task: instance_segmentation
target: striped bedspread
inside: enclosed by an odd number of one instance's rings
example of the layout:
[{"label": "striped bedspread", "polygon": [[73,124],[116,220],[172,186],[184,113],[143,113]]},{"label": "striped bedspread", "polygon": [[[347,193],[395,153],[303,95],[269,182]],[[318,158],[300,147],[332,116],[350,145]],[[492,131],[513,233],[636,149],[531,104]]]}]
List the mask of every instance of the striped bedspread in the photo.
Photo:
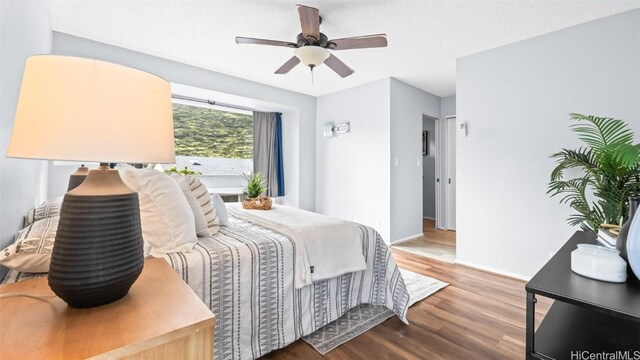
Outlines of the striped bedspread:
[{"label": "striped bedspread", "polygon": [[[409,297],[402,278],[388,248],[376,231],[368,227],[358,225],[363,234],[363,248],[367,266],[366,270],[315,283],[300,289],[295,289],[293,276],[297,249],[293,240],[279,233],[246,221],[231,217],[229,226],[221,228],[219,233],[213,238],[201,238],[190,253],[166,254],[162,255],[216,316],[215,343],[215,359],[255,359],[273,350],[281,348],[337,319],[348,310],[362,303],[388,306],[405,324]],[[33,278],[39,275],[10,271],[3,282],[13,282]]]}]

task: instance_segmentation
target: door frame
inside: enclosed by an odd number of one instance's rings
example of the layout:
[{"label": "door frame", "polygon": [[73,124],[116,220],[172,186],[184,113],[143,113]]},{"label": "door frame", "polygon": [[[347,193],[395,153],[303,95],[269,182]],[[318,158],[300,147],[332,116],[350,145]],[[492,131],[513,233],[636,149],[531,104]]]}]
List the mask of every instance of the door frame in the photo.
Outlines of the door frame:
[{"label": "door frame", "polygon": [[[451,134],[449,132],[449,121],[453,121],[454,125],[454,132],[453,136],[457,139],[456,133],[457,129],[456,115],[445,116],[444,129],[445,137],[444,148],[443,146],[445,160],[444,165],[444,175],[448,178],[441,182],[447,185],[444,192],[445,196],[443,207],[444,212],[443,216],[444,220],[443,222],[444,224],[443,229],[455,231],[449,221],[450,201],[450,197],[451,185],[455,188],[457,182],[455,178],[452,184],[448,184],[449,180],[449,161],[448,142]],[[454,144],[455,148],[457,154],[457,144]]]},{"label": "door frame", "polygon": [[441,158],[443,153],[441,148],[442,140],[442,133],[441,118],[434,118],[435,122],[435,180],[435,211],[435,225],[436,229],[443,229],[446,224],[442,216],[442,184],[441,180],[442,166],[442,162]]}]

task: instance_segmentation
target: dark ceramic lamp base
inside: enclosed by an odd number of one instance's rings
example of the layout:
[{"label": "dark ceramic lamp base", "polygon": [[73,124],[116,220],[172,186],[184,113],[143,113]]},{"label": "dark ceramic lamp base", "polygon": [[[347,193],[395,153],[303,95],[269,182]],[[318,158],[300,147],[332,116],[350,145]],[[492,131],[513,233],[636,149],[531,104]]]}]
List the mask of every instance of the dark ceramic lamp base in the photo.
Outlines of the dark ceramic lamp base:
[{"label": "dark ceramic lamp base", "polygon": [[86,178],[89,172],[89,169],[82,164],[73,174],[70,175],[67,191],[70,191],[74,189],[80,185]]},{"label": "dark ceramic lamp base", "polygon": [[61,210],[60,218],[52,255],[48,282],[52,290],[71,307],[78,308],[95,307],[113,302],[125,296],[142,271],[144,260],[138,194],[123,184],[117,171],[102,169],[92,170],[85,181],[78,187],[65,195]]}]

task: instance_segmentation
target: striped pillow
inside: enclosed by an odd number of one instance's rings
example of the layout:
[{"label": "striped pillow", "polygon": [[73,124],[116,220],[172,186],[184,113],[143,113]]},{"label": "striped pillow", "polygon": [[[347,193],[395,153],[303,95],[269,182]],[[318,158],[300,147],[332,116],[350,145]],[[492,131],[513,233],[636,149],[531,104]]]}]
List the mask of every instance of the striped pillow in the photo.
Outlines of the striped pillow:
[{"label": "striped pillow", "polygon": [[59,220],[59,216],[54,216],[38,220],[19,232],[17,239],[13,244],[0,251],[0,264],[17,271],[32,273],[45,273],[49,271],[50,260]]},{"label": "striped pillow", "polygon": [[47,200],[37,207],[29,211],[27,215],[24,217],[23,224],[23,228],[28,226],[32,224],[36,221],[48,218],[55,216],[59,216],[61,205],[63,201],[63,197],[61,196],[51,199]]},{"label": "striped pillow", "polygon": [[212,235],[214,235],[218,233],[220,226],[220,221],[218,217],[210,195],[206,186],[202,183],[200,179],[194,176],[186,175],[185,178],[187,185],[200,204],[204,213],[209,229]]}]

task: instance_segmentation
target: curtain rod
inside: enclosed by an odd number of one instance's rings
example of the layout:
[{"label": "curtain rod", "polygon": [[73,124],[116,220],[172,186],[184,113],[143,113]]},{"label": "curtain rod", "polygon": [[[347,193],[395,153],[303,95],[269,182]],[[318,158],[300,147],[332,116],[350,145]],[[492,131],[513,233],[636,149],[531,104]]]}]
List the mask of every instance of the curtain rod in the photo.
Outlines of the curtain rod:
[{"label": "curtain rod", "polygon": [[213,100],[203,99],[186,96],[174,94],[172,94],[172,98],[182,100],[190,101],[195,102],[204,103],[217,106],[253,112],[253,111],[264,112],[272,112],[268,111],[257,109],[236,105],[218,102]]}]

